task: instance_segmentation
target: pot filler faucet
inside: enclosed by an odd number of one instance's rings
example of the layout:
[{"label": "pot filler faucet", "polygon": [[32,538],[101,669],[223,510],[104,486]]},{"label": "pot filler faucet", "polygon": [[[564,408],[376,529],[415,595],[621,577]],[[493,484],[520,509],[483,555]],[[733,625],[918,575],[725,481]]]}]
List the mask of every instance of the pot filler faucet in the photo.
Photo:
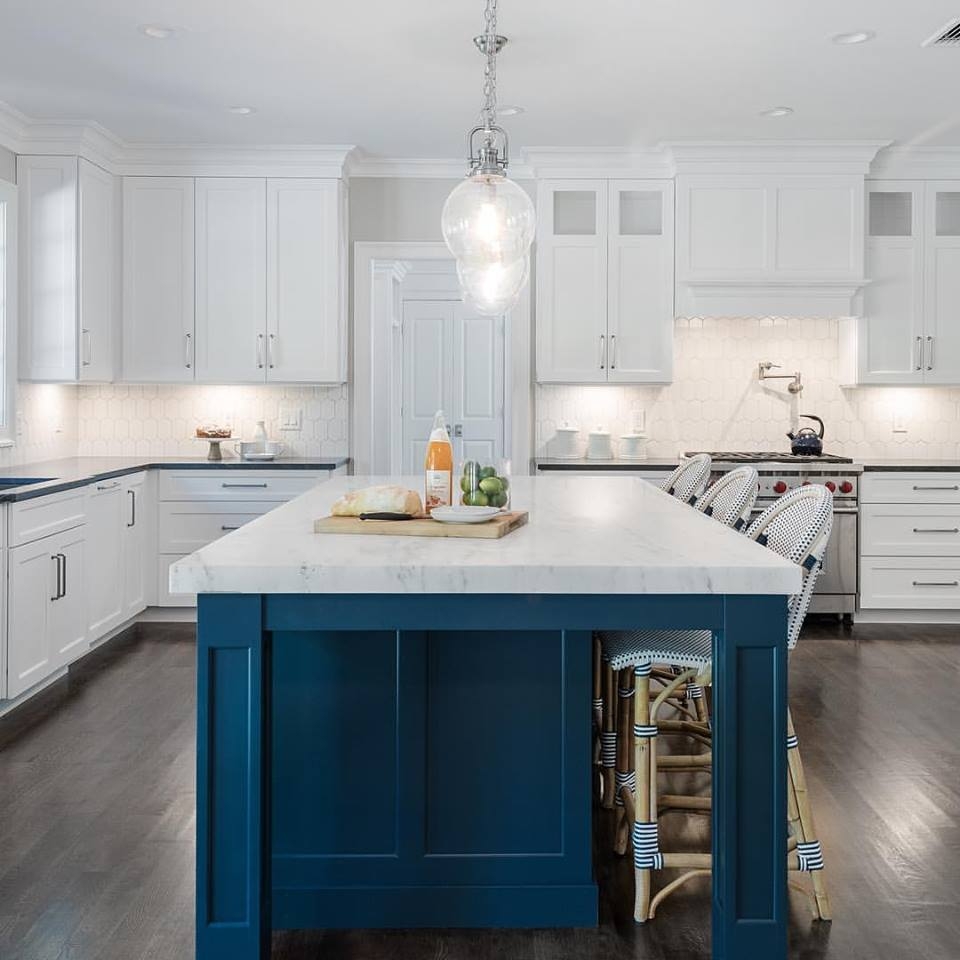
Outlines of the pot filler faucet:
[{"label": "pot filler faucet", "polygon": [[772,374],[768,371],[772,369],[781,369],[781,366],[769,361],[764,361],[759,363],[758,368],[758,379],[762,381],[770,379],[788,379],[792,382],[788,383],[787,389],[791,394],[798,395],[802,393],[803,387],[801,376],[801,372],[797,371],[792,374]]}]

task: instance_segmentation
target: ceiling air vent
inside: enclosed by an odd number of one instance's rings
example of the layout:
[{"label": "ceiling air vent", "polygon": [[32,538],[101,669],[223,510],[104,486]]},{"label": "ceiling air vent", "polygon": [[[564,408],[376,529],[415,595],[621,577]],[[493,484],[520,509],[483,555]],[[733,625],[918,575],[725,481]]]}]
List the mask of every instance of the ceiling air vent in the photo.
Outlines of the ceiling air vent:
[{"label": "ceiling air vent", "polygon": [[925,47],[934,46],[960,46],[960,16],[950,21],[930,37],[921,44]]}]

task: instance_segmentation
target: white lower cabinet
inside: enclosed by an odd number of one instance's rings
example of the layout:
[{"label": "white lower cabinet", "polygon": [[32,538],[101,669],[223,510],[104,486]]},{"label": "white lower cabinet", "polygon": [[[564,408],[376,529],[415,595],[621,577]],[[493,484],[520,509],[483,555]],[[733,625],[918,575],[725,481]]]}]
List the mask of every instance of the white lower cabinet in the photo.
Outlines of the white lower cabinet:
[{"label": "white lower cabinet", "polygon": [[122,548],[122,527],[121,510],[124,498],[122,479],[109,479],[87,487],[86,512],[90,562],[87,583],[87,627],[90,638],[95,639],[109,632],[124,620],[125,607],[122,586],[124,578],[124,560]]},{"label": "white lower cabinet", "polygon": [[75,659],[86,649],[87,637],[85,603],[85,532],[82,526],[9,549],[8,598],[9,602],[7,674],[7,695],[11,700]]},{"label": "white lower cabinet", "polygon": [[868,472],[861,483],[860,542],[860,608],[865,609],[918,610],[960,610],[960,473],[928,472]]},{"label": "white lower cabinet", "polygon": [[129,619],[147,608],[148,568],[152,566],[149,554],[152,545],[148,532],[153,513],[145,473],[124,477],[121,511],[123,519],[121,532],[123,563],[123,620]]}]

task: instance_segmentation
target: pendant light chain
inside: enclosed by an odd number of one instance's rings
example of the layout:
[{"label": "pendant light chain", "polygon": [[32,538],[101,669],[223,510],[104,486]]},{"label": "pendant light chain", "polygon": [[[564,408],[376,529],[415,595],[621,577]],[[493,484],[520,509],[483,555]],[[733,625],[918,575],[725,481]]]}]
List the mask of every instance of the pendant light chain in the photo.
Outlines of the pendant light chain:
[{"label": "pendant light chain", "polygon": [[[486,60],[483,85],[484,103],[481,112],[484,127],[489,132],[496,125],[497,107],[496,72],[497,40],[497,0],[486,0],[484,16],[485,22],[484,43]],[[488,133],[488,143],[490,138]]]}]

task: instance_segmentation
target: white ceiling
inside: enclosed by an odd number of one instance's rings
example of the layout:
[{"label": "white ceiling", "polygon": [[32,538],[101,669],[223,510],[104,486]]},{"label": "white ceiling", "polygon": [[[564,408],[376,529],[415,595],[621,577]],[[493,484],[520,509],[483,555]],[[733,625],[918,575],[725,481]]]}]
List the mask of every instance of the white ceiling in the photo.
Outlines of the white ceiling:
[{"label": "white ceiling", "polygon": [[[463,138],[480,105],[482,63],[470,40],[482,27],[482,0],[0,0],[0,98],[35,120],[97,121],[127,141],[268,144],[355,144],[382,156],[452,157],[464,153]],[[960,48],[921,48],[920,42],[960,12],[960,0],[501,0],[500,29],[511,41],[499,60],[500,102],[522,104],[527,113],[506,121],[516,146],[641,147],[672,139],[891,139],[899,142],[960,145]],[[835,46],[832,34],[861,29],[876,31],[876,40],[857,46]],[[174,37],[158,41],[142,36],[137,27],[150,22],[179,27]],[[758,112],[781,104],[795,108],[791,117],[765,120]],[[233,116],[225,108],[243,104],[257,108],[252,116]]]}]

